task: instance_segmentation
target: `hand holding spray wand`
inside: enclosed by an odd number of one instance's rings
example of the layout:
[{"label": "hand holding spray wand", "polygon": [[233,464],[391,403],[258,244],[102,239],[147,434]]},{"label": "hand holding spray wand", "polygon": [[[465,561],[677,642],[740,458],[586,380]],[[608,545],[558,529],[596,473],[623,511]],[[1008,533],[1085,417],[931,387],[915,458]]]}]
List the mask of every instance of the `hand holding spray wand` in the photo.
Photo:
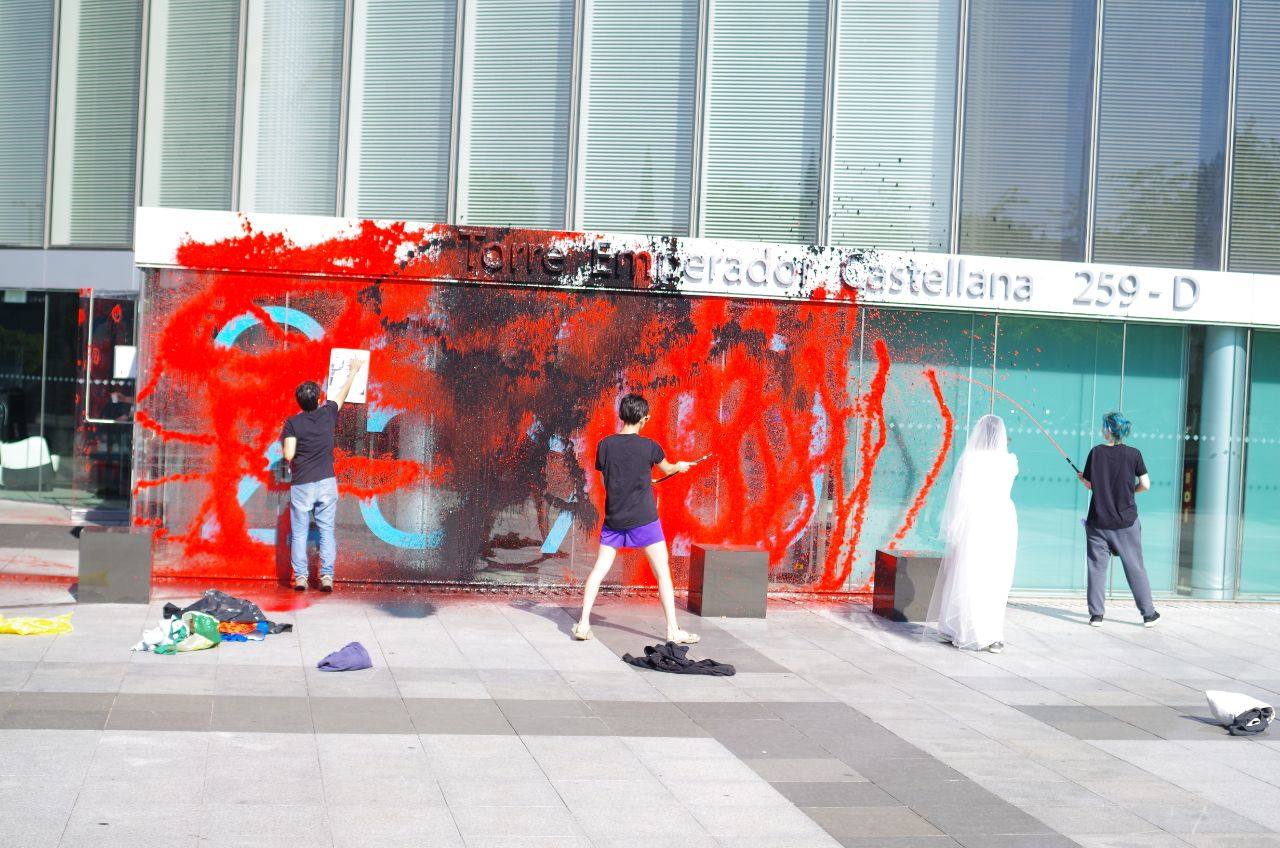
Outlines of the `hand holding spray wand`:
[{"label": "hand holding spray wand", "polygon": [[[714,456],[714,452],[708,452],[708,453],[697,459],[690,462],[689,464],[691,468]],[[653,483],[660,483],[682,472],[676,472],[671,474],[665,475],[653,481]]]}]

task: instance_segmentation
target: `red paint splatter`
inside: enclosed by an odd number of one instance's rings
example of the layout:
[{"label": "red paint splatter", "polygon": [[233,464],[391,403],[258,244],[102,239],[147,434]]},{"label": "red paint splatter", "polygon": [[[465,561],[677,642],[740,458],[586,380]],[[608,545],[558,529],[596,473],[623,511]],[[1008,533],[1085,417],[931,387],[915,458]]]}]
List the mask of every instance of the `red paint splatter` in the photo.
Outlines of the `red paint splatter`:
[{"label": "red paint splatter", "polygon": [[[474,273],[459,250],[422,250],[400,262],[396,250],[448,236],[452,229],[363,222],[356,232],[303,248],[278,233],[258,233],[245,221],[241,235],[213,243],[184,243],[176,258],[185,269],[148,277],[148,302],[154,307],[147,384],[139,390],[137,420],[146,431],[156,477],[140,474],[137,523],[151,524],[181,550],[159,558],[161,574],[267,578],[278,571],[281,552],[254,540],[248,529],[279,511],[274,501],[286,488],[266,467],[265,450],[277,440],[297,383],[324,374],[332,346],[373,349],[369,398],[379,405],[405,411],[402,430],[365,434],[362,409],[343,408],[336,469],[343,493],[361,498],[437,489],[452,503],[440,510],[454,570],[439,576],[469,580],[502,512],[525,507],[531,490],[541,517],[548,502],[586,522],[596,519],[601,492],[593,467],[595,443],[616,428],[616,397],[628,388],[651,398],[651,434],[676,458],[718,453],[712,472],[681,475],[660,487],[660,510],[669,538],[681,548],[693,542],[762,545],[775,565],[795,556],[805,538],[833,536],[825,556],[808,564],[807,584],[842,590],[857,551],[876,462],[885,442],[883,398],[889,366],[888,346],[876,341],[877,370],[866,396],[855,402],[846,389],[858,318],[847,303],[793,303],[594,294],[563,290],[423,284],[422,279],[465,279]],[[847,493],[842,468],[854,413],[863,414],[861,476]],[[287,306],[313,316],[325,330],[318,340],[276,323],[266,308]],[[340,539],[342,569],[379,571],[381,553],[364,553]],[[259,321],[229,348],[213,340],[230,321],[247,313]],[[832,517],[822,515],[813,487],[814,475],[831,475]],[[245,478],[257,482],[249,504],[241,504],[236,492]],[[652,582],[638,561],[624,578],[629,582]],[[566,235],[514,232],[515,243]],[[551,435],[572,445],[564,454],[548,453]],[[431,442],[413,443],[413,433],[428,428]]]},{"label": "red paint splatter", "polygon": [[954,417],[946,403],[937,378],[937,372],[929,367],[923,373],[929,383],[943,422],[942,441],[934,461],[901,526],[888,545],[891,550],[904,539],[914,524],[944,465],[952,444],[954,429]]},{"label": "red paint splatter", "polygon": [[837,464],[835,475],[835,498],[837,502],[834,541],[828,550],[827,561],[819,588],[827,591],[843,589],[852,569],[861,537],[875,469],[887,439],[887,430],[884,411],[884,396],[891,363],[888,348],[883,339],[876,339],[874,345],[877,367],[868,389],[859,402],[858,411],[863,420],[859,443],[860,473],[852,491],[845,495],[843,473]]},{"label": "red paint splatter", "polygon": [[122,318],[123,313],[122,308],[118,303],[110,310],[110,318],[114,323],[119,324]]}]

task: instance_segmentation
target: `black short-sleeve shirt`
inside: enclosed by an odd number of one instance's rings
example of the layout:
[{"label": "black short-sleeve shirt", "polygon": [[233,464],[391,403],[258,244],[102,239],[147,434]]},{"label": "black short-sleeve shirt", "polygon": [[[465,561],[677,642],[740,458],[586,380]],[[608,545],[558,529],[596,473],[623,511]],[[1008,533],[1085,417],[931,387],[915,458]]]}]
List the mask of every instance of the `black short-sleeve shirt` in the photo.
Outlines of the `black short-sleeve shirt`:
[{"label": "black short-sleeve shirt", "polygon": [[311,483],[330,478],[335,476],[334,461],[335,434],[338,412],[338,405],[330,400],[310,412],[300,412],[287,419],[283,427],[282,438],[294,436],[297,440],[296,452],[291,464],[291,484]]},{"label": "black short-sleeve shirt", "polygon": [[637,434],[614,434],[600,441],[597,448],[596,467],[603,475],[606,493],[605,525],[612,530],[627,531],[659,520],[652,490],[652,467],[665,459],[664,451],[657,442]]},{"label": "black short-sleeve shirt", "polygon": [[1100,529],[1121,529],[1131,527],[1138,518],[1135,491],[1137,478],[1148,473],[1141,452],[1125,444],[1095,446],[1089,453],[1082,475],[1092,485],[1092,496],[1087,519],[1090,524]]}]

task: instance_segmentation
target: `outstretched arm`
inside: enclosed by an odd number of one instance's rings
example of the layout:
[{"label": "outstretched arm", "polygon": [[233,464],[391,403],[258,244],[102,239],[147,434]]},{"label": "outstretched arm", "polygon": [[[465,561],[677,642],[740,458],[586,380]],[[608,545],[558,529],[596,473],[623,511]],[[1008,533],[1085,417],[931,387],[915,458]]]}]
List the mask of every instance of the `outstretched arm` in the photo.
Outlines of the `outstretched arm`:
[{"label": "outstretched arm", "polygon": [[686,472],[692,467],[693,463],[686,461],[680,461],[673,463],[664,460],[657,463],[657,467],[664,476]]},{"label": "outstretched arm", "polygon": [[1078,473],[1078,478],[1084,487],[1088,490],[1092,490],[1092,484],[1082,473]]},{"label": "outstretched arm", "polygon": [[365,360],[361,358],[353,359],[349,374],[345,382],[330,399],[335,402],[339,409],[342,407],[353,384],[359,371],[364,367]]}]

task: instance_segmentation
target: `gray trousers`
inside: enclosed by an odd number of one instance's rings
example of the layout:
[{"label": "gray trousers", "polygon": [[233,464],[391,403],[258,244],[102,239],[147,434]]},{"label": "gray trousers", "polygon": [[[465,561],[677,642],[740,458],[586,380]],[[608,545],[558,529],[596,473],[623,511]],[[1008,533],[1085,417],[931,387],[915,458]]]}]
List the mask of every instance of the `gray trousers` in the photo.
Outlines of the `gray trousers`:
[{"label": "gray trousers", "polygon": [[1155,612],[1148,578],[1143,559],[1140,521],[1136,521],[1131,527],[1120,529],[1101,529],[1085,523],[1087,555],[1087,591],[1089,612],[1091,616],[1103,616],[1110,557],[1114,554],[1120,558],[1129,586],[1137,606],[1143,616],[1148,617]]}]

